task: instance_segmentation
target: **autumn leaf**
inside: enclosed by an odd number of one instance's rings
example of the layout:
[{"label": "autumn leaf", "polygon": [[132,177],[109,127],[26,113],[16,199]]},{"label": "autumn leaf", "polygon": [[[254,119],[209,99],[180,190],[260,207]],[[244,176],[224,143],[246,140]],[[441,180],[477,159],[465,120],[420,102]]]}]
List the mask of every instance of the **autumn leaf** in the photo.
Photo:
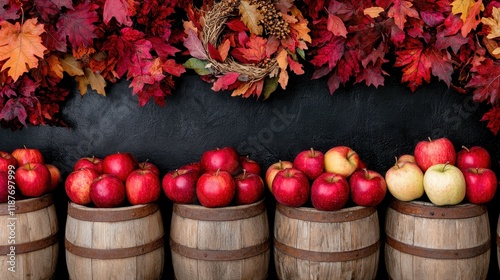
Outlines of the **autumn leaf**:
[{"label": "autumn leaf", "polygon": [[492,16],[494,17],[485,17],[481,18],[481,22],[486,25],[490,27],[487,37],[489,39],[500,37],[500,8],[494,7],[492,9]]},{"label": "autumn leaf", "polygon": [[370,16],[372,18],[376,18],[380,16],[380,12],[381,13],[385,10],[381,7],[375,6],[373,7],[367,8],[363,10],[363,14],[366,15]]},{"label": "autumn leaf", "polygon": [[453,72],[453,62],[449,59],[446,50],[444,53],[434,48],[430,47],[430,48],[426,49],[426,55],[428,59],[432,64],[431,68],[431,72],[433,76],[438,77],[442,81],[449,87],[451,85],[451,81]]},{"label": "autumn leaf", "polygon": [[468,83],[467,82],[466,88],[474,88],[473,95],[475,101],[480,102],[486,101],[497,106],[500,102],[500,63],[493,60],[489,58],[485,58],[480,64],[476,66],[471,69],[472,77]]},{"label": "autumn leaf", "polygon": [[472,31],[470,30],[475,30],[479,23],[481,22],[480,17],[480,13],[483,9],[484,11],[484,6],[482,2],[482,0],[480,0],[477,2],[469,8],[467,16],[465,20],[461,29],[462,36],[465,37]]},{"label": "autumn leaf", "polygon": [[258,6],[254,4],[250,4],[250,2],[245,0],[241,0],[239,7],[239,12],[241,16],[241,20],[248,28],[251,33],[257,35],[261,35],[263,31],[263,27],[258,23],[264,19],[264,17],[258,10]]},{"label": "autumn leaf", "polygon": [[0,21],[7,20],[15,20],[19,18],[18,13],[20,10],[21,6],[21,2],[19,1],[0,0]]},{"label": "autumn leaf", "polygon": [[474,0],[456,0],[451,3],[452,9],[452,13],[456,15],[461,14],[460,17],[461,18],[463,22],[465,22],[467,18],[469,13],[469,9],[476,3]]},{"label": "autumn leaf", "polygon": [[44,24],[37,24],[37,19],[27,19],[21,27],[17,21],[14,25],[6,21],[0,22],[0,61],[6,60],[0,71],[3,71],[9,67],[8,74],[15,81],[24,73],[30,69],[38,66],[38,58],[43,58],[46,48],[42,44],[42,40],[40,36],[44,31]]},{"label": "autumn leaf", "polygon": [[389,8],[388,13],[388,17],[390,18],[394,18],[394,21],[397,27],[402,30],[404,29],[404,25],[407,21],[407,17],[419,18],[419,15],[417,11],[413,8],[412,9],[413,4],[411,2],[403,0],[395,0],[394,5]]},{"label": "autumn leaf", "polygon": [[333,69],[337,64],[337,63],[344,54],[345,44],[345,39],[340,37],[336,37],[330,41],[324,46],[318,50],[316,54],[310,62],[315,66],[321,66],[327,63],[329,69]]},{"label": "autumn leaf", "polygon": [[293,60],[291,56],[287,56],[288,66],[289,64],[290,70],[291,70],[297,75],[301,75],[305,73],[303,69],[302,68],[302,64],[294,60]]},{"label": "autumn leaf", "polygon": [[482,40],[483,45],[485,46],[487,50],[494,58],[499,59],[500,59],[500,47],[497,41],[483,37]]},{"label": "autumn leaf", "polygon": [[492,131],[495,136],[497,135],[500,130],[500,107],[493,107],[495,108],[491,108],[488,112],[484,114],[480,121],[488,121],[487,127]]},{"label": "autumn leaf", "polygon": [[27,125],[26,123],[27,113],[25,108],[23,104],[21,103],[19,98],[12,98],[7,101],[3,107],[0,112],[0,119],[2,119],[6,121],[10,121],[16,118],[25,126]]},{"label": "autumn leaf", "polygon": [[424,47],[421,41],[417,39],[409,38],[407,43],[404,49],[396,51],[396,60],[394,64],[395,67],[404,67],[402,71],[403,71],[402,82],[408,83],[411,90],[414,91],[421,85],[423,80],[430,83],[431,73],[431,69],[432,65],[431,61],[427,58],[424,51]]},{"label": "autumn leaf", "polygon": [[228,89],[229,86],[236,82],[240,74],[235,72],[229,72],[225,74],[217,79],[217,81],[215,81],[212,87],[212,90],[217,91],[224,90]]},{"label": "autumn leaf", "polygon": [[303,16],[301,12],[296,6],[291,6],[290,11],[295,18],[297,18],[299,21],[295,23],[289,23],[290,27],[296,34],[298,40],[303,40],[304,42],[311,43],[312,39],[309,34],[311,30],[310,30],[308,26],[308,22]]},{"label": "autumn leaf", "polygon": [[222,57],[217,48],[210,43],[208,43],[207,49],[209,54],[211,58],[212,59],[219,62],[223,62],[223,61]]},{"label": "autumn leaf", "polygon": [[189,69],[193,69],[197,74],[201,76],[205,75],[209,75],[211,74],[210,70],[205,67],[208,63],[208,61],[206,60],[202,60],[192,57],[193,58],[189,58],[183,65],[185,65],[183,66]]},{"label": "autumn leaf", "polygon": [[80,76],[84,75],[84,73],[81,65],[72,55],[68,54],[66,54],[64,58],[61,62],[61,65],[64,71],[68,73],[69,75],[74,76]]},{"label": "autumn leaf", "polygon": [[230,40],[228,39],[226,39],[222,44],[221,43],[217,49],[221,57],[223,63],[225,61],[228,55],[231,44]]},{"label": "autumn leaf", "polygon": [[70,43],[73,48],[77,48],[81,45],[88,47],[92,44],[93,39],[97,38],[97,34],[95,34],[97,27],[94,23],[98,22],[99,18],[96,11],[99,7],[98,5],[91,2],[85,2],[76,6],[74,10],[68,10],[66,14],[62,14],[56,26],[60,33],[62,38],[68,37]]},{"label": "autumn leaf", "polygon": [[54,55],[51,55],[46,59],[49,66],[50,71],[57,77],[61,79],[63,78],[63,71],[64,71],[60,61],[58,57]]},{"label": "autumn leaf", "polygon": [[286,89],[289,77],[287,72],[286,70],[288,66],[288,62],[287,57],[288,55],[286,50],[282,49],[278,54],[276,58],[278,65],[278,66],[281,70],[279,74],[279,78],[278,81],[280,85],[283,89]]},{"label": "autumn leaf", "polygon": [[347,31],[346,27],[344,23],[340,18],[335,15],[331,14],[328,14],[327,27],[328,30],[332,32],[335,36],[341,36],[345,38],[347,37]]},{"label": "autumn leaf", "polygon": [[90,85],[93,90],[97,91],[98,94],[105,96],[106,94],[105,90],[106,82],[102,76],[98,73],[94,73],[90,68],[87,67],[83,69],[84,73],[84,75],[78,76],[75,77],[75,81],[76,80],[78,84],[78,88],[82,96],[86,94],[88,85]]},{"label": "autumn leaf", "polygon": [[132,21],[130,16],[133,16],[134,8],[133,10],[134,0],[106,0],[103,9],[103,23],[108,24],[110,20],[114,17],[118,23],[127,26],[131,26],[133,22]]},{"label": "autumn leaf", "polygon": [[191,29],[189,29],[188,34],[184,41],[184,45],[188,50],[191,56],[202,60],[207,60],[208,56],[205,50],[201,41],[198,37],[196,32],[195,32]]}]

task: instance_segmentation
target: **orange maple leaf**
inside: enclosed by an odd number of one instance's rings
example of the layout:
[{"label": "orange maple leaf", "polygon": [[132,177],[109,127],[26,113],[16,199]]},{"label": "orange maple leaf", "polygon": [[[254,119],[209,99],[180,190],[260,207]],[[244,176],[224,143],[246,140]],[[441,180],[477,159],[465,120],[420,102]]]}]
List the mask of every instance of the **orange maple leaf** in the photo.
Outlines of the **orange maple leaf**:
[{"label": "orange maple leaf", "polygon": [[8,75],[15,81],[24,73],[30,69],[38,66],[38,58],[43,58],[46,48],[42,44],[41,34],[45,32],[43,24],[37,24],[37,19],[27,19],[21,27],[17,21],[14,25],[6,21],[0,21],[0,61],[6,61],[0,71],[10,68],[8,71]]}]

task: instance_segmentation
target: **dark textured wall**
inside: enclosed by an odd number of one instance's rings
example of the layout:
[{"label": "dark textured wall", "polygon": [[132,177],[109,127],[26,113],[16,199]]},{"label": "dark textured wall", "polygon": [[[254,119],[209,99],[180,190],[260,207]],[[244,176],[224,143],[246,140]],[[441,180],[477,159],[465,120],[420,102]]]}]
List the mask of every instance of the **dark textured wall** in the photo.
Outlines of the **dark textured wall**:
[{"label": "dark textured wall", "polygon": [[[300,151],[313,147],[324,152],[335,145],[346,145],[355,149],[370,168],[383,174],[394,163],[394,156],[412,152],[416,143],[428,137],[436,138],[446,136],[455,144],[457,151],[461,146],[481,145],[490,151],[494,162],[493,168],[499,175],[500,141],[486,127],[486,123],[479,121],[486,108],[472,102],[471,95],[461,95],[436,82],[425,86],[413,94],[395,78],[386,80],[386,85],[377,89],[360,85],[350,86],[330,95],[324,80],[311,81],[308,76],[294,77],[290,82],[286,91],[277,92],[268,100],[264,102],[249,99],[233,98],[227,93],[216,93],[196,76],[184,75],[177,85],[177,89],[164,108],[151,104],[139,109],[136,97],[132,96],[126,81],[110,86],[106,98],[92,92],[81,98],[76,91],[63,108],[64,119],[69,123],[70,128],[40,127],[29,127],[15,132],[5,129],[0,130],[0,149],[10,151],[23,145],[38,148],[44,152],[47,161],[60,167],[66,176],[77,158],[92,155],[101,157],[114,152],[131,152],[139,160],[148,160],[158,165],[162,173],[198,159],[205,150],[229,145],[234,147],[242,154],[247,154],[261,163],[264,168],[281,159],[290,161]],[[62,237],[64,228],[67,199],[61,187],[56,194]],[[496,229],[499,200],[498,196],[489,205],[492,234]],[[493,237],[492,241],[491,276],[499,276]],[[162,196],[167,231],[171,204]],[[269,214],[272,221],[274,200],[268,196]],[[167,256],[165,272],[168,280],[171,273],[171,265]],[[379,206],[379,213],[382,223],[386,203]],[[60,275],[64,275],[64,255],[61,255]],[[384,277],[383,257],[382,253],[380,275]]]}]

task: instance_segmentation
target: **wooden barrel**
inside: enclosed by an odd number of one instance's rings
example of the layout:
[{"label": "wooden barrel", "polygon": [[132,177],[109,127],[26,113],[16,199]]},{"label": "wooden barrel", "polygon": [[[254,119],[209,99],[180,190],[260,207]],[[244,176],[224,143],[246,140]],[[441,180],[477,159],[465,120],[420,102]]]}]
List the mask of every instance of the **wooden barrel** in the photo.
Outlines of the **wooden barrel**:
[{"label": "wooden barrel", "polygon": [[153,279],[160,279],[163,273],[164,261],[164,243],[163,239],[164,231],[161,214],[157,204],[149,204],[115,208],[92,208],[79,205],[69,202],[68,207],[68,212],[65,235],[66,261],[70,279],[138,279],[142,280]]},{"label": "wooden barrel", "polygon": [[58,236],[58,224],[56,212],[51,193],[40,197],[21,200],[17,200],[9,207],[8,203],[0,204],[0,279],[53,279],[57,265],[59,249]]},{"label": "wooden barrel", "polygon": [[270,260],[270,251],[269,228],[266,208],[263,200],[256,203],[247,205],[218,208],[208,208],[197,205],[174,204],[170,232],[170,244],[175,278],[179,280],[186,279],[190,280],[205,279],[266,279]]},{"label": "wooden barrel", "polygon": [[386,236],[385,253],[385,262],[388,273],[391,279],[413,279],[417,280],[424,279],[486,279],[489,267],[491,242],[487,209],[485,205],[462,204],[454,206],[442,207],[426,202],[404,202],[392,200],[387,210],[385,229]]},{"label": "wooden barrel", "polygon": [[277,276],[281,280],[298,279],[375,279],[378,267],[380,247],[380,234],[378,214],[375,207],[353,207],[342,209],[338,211],[319,211],[312,208],[298,207],[300,208],[288,207],[277,203],[275,216],[274,233],[274,258]]}]

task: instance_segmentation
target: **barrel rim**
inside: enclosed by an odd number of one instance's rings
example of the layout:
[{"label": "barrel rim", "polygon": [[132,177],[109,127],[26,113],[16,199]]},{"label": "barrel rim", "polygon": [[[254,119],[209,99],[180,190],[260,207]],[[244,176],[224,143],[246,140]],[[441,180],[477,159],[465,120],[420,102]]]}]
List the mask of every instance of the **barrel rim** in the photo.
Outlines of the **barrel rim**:
[{"label": "barrel rim", "polygon": [[68,202],[68,216],[79,220],[93,222],[118,222],[132,220],[142,218],[150,215],[158,211],[159,211],[159,207],[156,203],[135,205],[123,207],[107,208],[94,208],[81,205],[72,202]]},{"label": "barrel rim", "polygon": [[353,221],[368,217],[372,215],[377,211],[376,207],[372,207],[356,206],[345,208],[335,211],[324,211],[318,210],[314,208],[304,207],[289,207],[277,202],[276,205],[276,211],[278,211],[282,214],[290,218],[314,222],[325,223],[329,223],[344,222]]},{"label": "barrel rim", "polygon": [[280,242],[274,237],[274,249],[277,250],[286,255],[303,260],[318,262],[333,262],[350,261],[359,259],[371,256],[378,251],[381,245],[380,239],[374,243],[368,246],[348,251],[337,251],[333,252],[319,251],[313,251],[301,249],[289,246]]},{"label": "barrel rim", "polygon": [[208,208],[200,205],[188,204],[182,204],[174,203],[173,208],[173,212],[179,216],[190,219],[204,221],[230,221],[241,220],[257,216],[265,212],[266,211],[265,200],[264,198],[259,201],[251,204],[216,208]]},{"label": "barrel rim", "polygon": [[490,251],[491,245],[491,240],[490,235],[487,240],[480,245],[468,248],[458,249],[442,249],[430,248],[422,247],[404,243],[391,237],[388,234],[386,237],[386,245],[400,252],[415,256],[426,258],[435,259],[466,259],[476,257],[486,253]]},{"label": "barrel rim", "polygon": [[[24,199],[16,200],[15,206],[14,210],[9,207],[0,207],[0,215],[10,215],[12,211],[16,214],[20,214],[24,213],[33,212],[41,209],[46,208],[53,204],[53,196],[51,192],[42,196],[33,198]],[[2,204],[7,205],[7,202]]]},{"label": "barrel rim", "polygon": [[414,201],[404,202],[394,198],[390,201],[389,208],[390,208],[400,213],[418,217],[433,219],[465,219],[480,216],[487,212],[487,207],[484,205],[479,205],[467,203],[463,203],[451,206],[438,206],[429,202],[419,201]]}]

